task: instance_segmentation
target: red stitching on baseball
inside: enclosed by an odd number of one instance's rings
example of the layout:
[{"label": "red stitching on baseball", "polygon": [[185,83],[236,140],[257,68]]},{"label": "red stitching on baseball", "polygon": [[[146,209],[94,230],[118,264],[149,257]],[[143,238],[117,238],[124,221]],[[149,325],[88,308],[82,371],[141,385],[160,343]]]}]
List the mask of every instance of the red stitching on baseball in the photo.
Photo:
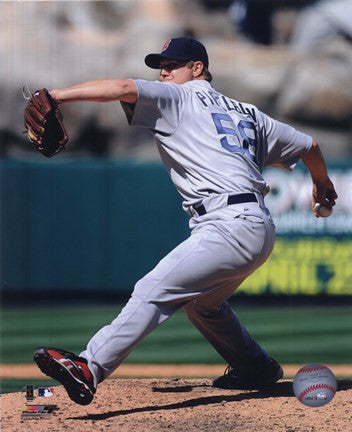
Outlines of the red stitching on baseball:
[{"label": "red stitching on baseball", "polygon": [[323,388],[330,390],[334,395],[336,393],[336,389],[332,386],[328,384],[316,384],[306,388],[305,390],[301,392],[298,399],[302,402],[305,396],[312,391],[315,390]]},{"label": "red stitching on baseball", "polygon": [[325,370],[329,369],[325,366],[316,366],[312,367],[304,367],[299,370],[298,373],[305,372],[309,372],[321,370]]}]

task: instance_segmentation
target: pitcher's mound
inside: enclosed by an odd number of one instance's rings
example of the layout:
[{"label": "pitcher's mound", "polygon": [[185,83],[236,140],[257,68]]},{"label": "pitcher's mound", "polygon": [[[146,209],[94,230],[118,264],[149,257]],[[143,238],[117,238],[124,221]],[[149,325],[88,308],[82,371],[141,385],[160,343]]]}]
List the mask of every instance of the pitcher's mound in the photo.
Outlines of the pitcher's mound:
[{"label": "pitcher's mound", "polygon": [[310,408],[303,405],[293,396],[292,381],[284,380],[275,384],[267,391],[247,391],[215,389],[211,387],[211,380],[205,379],[109,379],[100,385],[94,400],[89,406],[81,406],[71,402],[62,386],[55,387],[53,396],[49,398],[36,397],[32,404],[57,405],[58,409],[49,417],[39,418],[22,418],[20,413],[24,410],[26,402],[23,394],[17,393],[1,395],[1,432],[15,432],[44,430],[52,432],[73,431],[77,432],[98,431],[122,432],[195,431],[218,432],[241,431],[271,431],[300,432],[315,431],[324,432],[352,430],[352,422],[350,412],[350,405],[352,397],[352,381],[340,379],[338,390],[333,400],[328,404],[319,408]]}]

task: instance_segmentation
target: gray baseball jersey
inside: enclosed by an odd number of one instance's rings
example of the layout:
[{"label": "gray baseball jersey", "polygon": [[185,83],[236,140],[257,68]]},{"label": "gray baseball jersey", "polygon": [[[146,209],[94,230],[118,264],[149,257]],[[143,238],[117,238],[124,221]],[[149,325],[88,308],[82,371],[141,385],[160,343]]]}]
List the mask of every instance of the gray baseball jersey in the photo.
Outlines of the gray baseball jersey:
[{"label": "gray baseball jersey", "polygon": [[128,104],[122,103],[131,125],[148,128],[155,136],[161,158],[177,189],[184,199],[184,209],[190,213],[190,208],[199,204],[212,194],[221,194],[251,192],[265,194],[268,188],[261,174],[265,166],[274,166],[291,169],[302,155],[311,146],[312,138],[297,131],[290,126],[275,120],[258,110],[255,106],[233,100],[216,91],[209,82],[202,80],[190,81],[182,85],[140,80],[135,80],[138,90],[138,101],[133,111]]},{"label": "gray baseball jersey", "polygon": [[[155,135],[161,157],[177,189],[184,199],[183,206],[191,216],[191,235],[158,263],[154,269],[136,283],[132,296],[122,311],[114,321],[97,332],[89,342],[86,350],[79,355],[87,359],[96,385],[110,375],[141,340],[151,331],[183,306],[189,319],[213,346],[226,362],[233,366],[238,373],[248,374],[253,360],[268,359],[268,354],[248,333],[227,300],[238,286],[267,259],[273,249],[275,234],[274,225],[262,199],[268,188],[262,174],[263,167],[270,165],[291,169],[301,156],[311,145],[312,139],[289,126],[272,119],[251,105],[238,102],[219,93],[207,82],[202,80],[188,82],[183,85],[137,80],[138,100],[135,105],[122,104],[130,124],[147,128]],[[256,195],[256,201],[227,205],[229,196],[243,193]],[[200,214],[194,209],[204,206],[206,213]]]}]

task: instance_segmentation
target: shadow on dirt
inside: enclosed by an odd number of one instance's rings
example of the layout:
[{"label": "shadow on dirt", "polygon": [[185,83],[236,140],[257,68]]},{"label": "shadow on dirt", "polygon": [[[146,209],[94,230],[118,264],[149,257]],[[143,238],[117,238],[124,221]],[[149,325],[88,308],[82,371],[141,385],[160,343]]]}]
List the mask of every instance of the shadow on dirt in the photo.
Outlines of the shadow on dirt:
[{"label": "shadow on dirt", "polygon": [[[150,412],[180,409],[213,404],[220,404],[226,402],[239,402],[244,400],[257,399],[263,399],[275,397],[294,397],[292,386],[292,381],[284,381],[273,385],[263,390],[259,390],[248,391],[231,395],[227,394],[212,396],[207,396],[178,402],[165,405],[160,405],[137,407],[132,409],[111,411],[99,414],[89,414],[85,416],[73,417],[67,418],[73,420],[96,420],[94,421],[104,420],[115,417],[144,412]],[[188,386],[165,387],[153,387],[152,391],[161,393],[174,392],[172,393],[190,392],[195,388],[204,387],[208,387],[211,391],[212,387],[208,385],[197,385],[193,386],[187,385]],[[342,391],[352,389],[352,380],[338,380],[338,391]]]}]

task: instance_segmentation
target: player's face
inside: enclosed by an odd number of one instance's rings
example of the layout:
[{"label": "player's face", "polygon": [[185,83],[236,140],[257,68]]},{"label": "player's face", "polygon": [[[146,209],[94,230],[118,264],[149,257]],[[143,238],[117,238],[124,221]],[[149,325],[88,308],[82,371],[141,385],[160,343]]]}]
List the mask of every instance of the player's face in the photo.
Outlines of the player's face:
[{"label": "player's face", "polygon": [[172,82],[178,84],[182,84],[189,81],[193,79],[192,67],[190,66],[192,62],[183,62],[169,59],[161,60],[160,67],[160,82]]}]

